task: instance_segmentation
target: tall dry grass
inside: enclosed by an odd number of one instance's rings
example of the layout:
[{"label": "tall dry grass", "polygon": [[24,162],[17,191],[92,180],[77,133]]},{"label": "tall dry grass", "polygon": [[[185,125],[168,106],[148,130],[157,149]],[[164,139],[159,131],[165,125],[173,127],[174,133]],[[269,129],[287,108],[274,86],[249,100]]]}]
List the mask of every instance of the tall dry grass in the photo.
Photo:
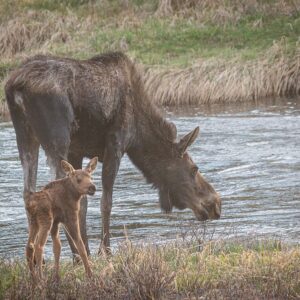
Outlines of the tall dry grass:
[{"label": "tall dry grass", "polygon": [[183,69],[177,69],[149,68],[144,70],[144,79],[147,92],[150,94],[151,99],[159,105],[165,105],[176,106],[194,104],[205,104],[228,103],[242,102],[261,99],[268,97],[287,96],[294,96],[300,94],[300,49],[298,45],[295,55],[290,56],[284,55],[284,44],[280,43],[275,43],[264,56],[258,59],[250,61],[233,60],[229,61],[214,59],[203,60],[189,68]]},{"label": "tall dry grass", "polygon": [[197,21],[200,23],[213,23],[219,25],[225,26],[229,24],[235,25],[243,18],[246,16],[257,15],[265,16],[292,15],[300,11],[300,2],[297,0],[276,0],[272,1],[252,0],[245,1],[233,0],[226,1],[222,0],[160,0],[155,14],[158,17],[180,17],[189,18]]},{"label": "tall dry grass", "polygon": [[69,42],[72,37],[72,32],[82,26],[82,24],[75,14],[70,13],[66,15],[59,15],[59,14],[47,11],[29,11],[19,15],[3,24],[0,28],[0,55],[2,59],[14,57],[17,54],[25,51],[30,52],[36,49],[42,52],[44,50],[48,50],[50,45],[58,42],[63,43]]}]

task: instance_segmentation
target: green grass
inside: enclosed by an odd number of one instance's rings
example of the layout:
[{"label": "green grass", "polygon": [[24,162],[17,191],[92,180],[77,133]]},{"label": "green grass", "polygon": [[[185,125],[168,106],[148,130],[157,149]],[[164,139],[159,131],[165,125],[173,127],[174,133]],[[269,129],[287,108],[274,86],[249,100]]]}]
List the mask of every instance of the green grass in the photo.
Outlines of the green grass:
[{"label": "green grass", "polygon": [[296,47],[296,43],[300,35],[300,13],[292,17],[283,17],[263,19],[261,27],[253,27],[253,22],[243,20],[235,26],[232,25],[224,27],[209,24],[200,27],[197,23],[193,23],[183,19],[177,21],[152,19],[147,20],[138,27],[134,28],[118,29],[120,28],[97,29],[94,33],[92,38],[88,42],[92,47],[92,51],[99,52],[113,50],[123,39],[128,45],[129,53],[143,63],[151,65],[156,64],[176,66],[185,66],[193,63],[196,59],[203,58],[232,58],[237,56],[246,59],[252,59],[256,58],[273,45],[274,41],[278,41],[285,39],[286,44],[291,50]]},{"label": "green grass", "polygon": [[245,242],[233,241],[214,242],[204,243],[202,252],[197,251],[198,248],[189,243],[185,245],[177,243],[156,247],[148,245],[136,247],[129,243],[120,246],[111,258],[93,257],[92,264],[94,273],[91,279],[85,278],[82,265],[73,266],[68,260],[63,260],[61,264],[61,279],[59,283],[53,281],[52,272],[53,262],[47,261],[44,271],[45,277],[38,285],[34,285],[30,278],[25,262],[20,260],[11,261],[0,259],[0,298],[21,299],[67,299],[97,299],[173,299],[177,297],[202,297],[206,299],[265,299],[297,299],[300,294],[300,250],[298,246],[290,246],[277,241],[262,241],[254,240]]}]

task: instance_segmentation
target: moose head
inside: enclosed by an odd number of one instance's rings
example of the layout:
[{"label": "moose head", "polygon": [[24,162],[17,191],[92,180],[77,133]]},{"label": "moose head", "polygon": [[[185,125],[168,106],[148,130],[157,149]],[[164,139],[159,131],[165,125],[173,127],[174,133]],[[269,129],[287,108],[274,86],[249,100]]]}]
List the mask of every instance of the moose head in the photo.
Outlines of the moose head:
[{"label": "moose head", "polygon": [[166,212],[171,212],[173,207],[180,209],[190,208],[194,213],[197,220],[203,221],[209,219],[216,219],[220,218],[221,210],[221,202],[219,194],[214,189],[211,184],[207,182],[200,172],[198,168],[190,156],[187,152],[188,147],[192,145],[199,133],[199,127],[197,127],[192,131],[181,138],[179,142],[174,142],[174,146],[176,150],[176,157],[169,160],[166,166],[166,174],[165,179],[159,187],[160,205],[162,210]]}]

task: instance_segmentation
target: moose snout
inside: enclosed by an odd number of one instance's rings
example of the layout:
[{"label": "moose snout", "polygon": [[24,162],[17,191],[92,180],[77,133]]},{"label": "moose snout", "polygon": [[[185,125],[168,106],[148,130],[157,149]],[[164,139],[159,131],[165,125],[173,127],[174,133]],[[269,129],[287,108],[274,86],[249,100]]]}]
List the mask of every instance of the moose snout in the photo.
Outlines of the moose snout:
[{"label": "moose snout", "polygon": [[212,193],[207,199],[204,203],[199,204],[193,208],[192,209],[194,212],[196,219],[200,221],[204,221],[209,219],[214,220],[219,219],[221,215],[221,200],[219,194],[215,193]]},{"label": "moose snout", "polygon": [[96,189],[95,185],[90,185],[89,189],[88,190],[88,195],[94,195],[96,191]]}]

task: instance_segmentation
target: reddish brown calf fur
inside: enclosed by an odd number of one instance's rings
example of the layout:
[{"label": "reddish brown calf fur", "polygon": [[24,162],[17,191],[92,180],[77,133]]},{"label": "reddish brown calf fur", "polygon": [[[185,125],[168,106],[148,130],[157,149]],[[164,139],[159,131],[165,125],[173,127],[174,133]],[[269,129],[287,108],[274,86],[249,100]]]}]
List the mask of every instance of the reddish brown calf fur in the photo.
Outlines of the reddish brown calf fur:
[{"label": "reddish brown calf fur", "polygon": [[89,163],[85,169],[81,170],[74,170],[71,164],[63,160],[60,165],[67,175],[65,178],[51,182],[40,191],[31,194],[26,205],[29,223],[29,235],[26,250],[26,256],[31,273],[34,277],[37,274],[34,266],[34,258],[36,262],[38,277],[42,278],[42,259],[45,244],[50,232],[53,242],[53,250],[55,262],[55,274],[58,278],[59,270],[59,261],[61,250],[61,244],[59,236],[59,224],[62,223],[72,239],[84,264],[85,270],[89,277],[92,273],[89,264],[86,250],[80,234],[79,223],[79,218],[80,200],[82,196],[88,194],[93,195],[96,189],[94,184],[92,183],[91,174],[95,169],[99,158],[95,157]]}]

